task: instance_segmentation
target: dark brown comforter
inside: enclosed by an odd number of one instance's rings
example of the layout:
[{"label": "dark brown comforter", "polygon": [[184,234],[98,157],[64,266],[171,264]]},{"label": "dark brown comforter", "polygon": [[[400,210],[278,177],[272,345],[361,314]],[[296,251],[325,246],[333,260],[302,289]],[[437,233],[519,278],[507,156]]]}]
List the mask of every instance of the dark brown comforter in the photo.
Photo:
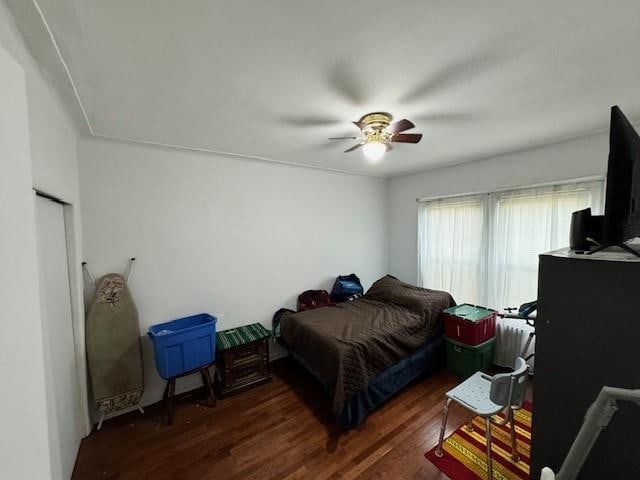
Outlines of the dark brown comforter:
[{"label": "dark brown comforter", "polygon": [[385,276],[374,283],[364,296],[354,301],[297,313],[285,314],[281,320],[281,333],[284,340],[309,369],[321,380],[333,398],[333,411],[337,416],[353,395],[364,388],[376,375],[412,353],[434,335],[441,312],[455,303],[451,295],[445,292],[424,289],[404,283],[391,276]]}]

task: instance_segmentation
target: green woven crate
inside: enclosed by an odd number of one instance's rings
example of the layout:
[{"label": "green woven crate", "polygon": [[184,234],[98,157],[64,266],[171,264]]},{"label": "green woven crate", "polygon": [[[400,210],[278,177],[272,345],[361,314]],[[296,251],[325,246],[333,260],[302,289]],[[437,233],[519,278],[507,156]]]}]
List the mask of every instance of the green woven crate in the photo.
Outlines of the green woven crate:
[{"label": "green woven crate", "polygon": [[216,348],[220,351],[246,344],[266,338],[270,336],[271,332],[258,323],[249,325],[242,326],[217,332],[216,335]]},{"label": "green woven crate", "polygon": [[467,345],[445,337],[446,343],[446,347],[447,369],[461,377],[466,378],[479,371],[487,372],[492,363],[493,352],[495,337],[488,340],[478,345],[473,346]]}]

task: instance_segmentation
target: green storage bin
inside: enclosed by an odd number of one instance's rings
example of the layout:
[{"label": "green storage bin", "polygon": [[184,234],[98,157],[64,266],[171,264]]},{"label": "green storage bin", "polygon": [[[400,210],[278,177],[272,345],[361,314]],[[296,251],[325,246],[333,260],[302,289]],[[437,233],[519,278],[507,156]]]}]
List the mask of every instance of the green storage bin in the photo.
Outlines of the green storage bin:
[{"label": "green storage bin", "polygon": [[449,338],[445,336],[446,344],[446,349],[447,369],[461,377],[466,378],[479,371],[487,372],[492,363],[494,341],[495,337],[475,346],[467,345]]}]

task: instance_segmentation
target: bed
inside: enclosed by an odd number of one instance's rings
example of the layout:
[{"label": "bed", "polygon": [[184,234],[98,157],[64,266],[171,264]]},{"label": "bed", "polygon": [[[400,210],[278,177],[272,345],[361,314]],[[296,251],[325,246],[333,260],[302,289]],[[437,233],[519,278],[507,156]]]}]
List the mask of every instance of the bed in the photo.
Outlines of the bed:
[{"label": "bed", "polygon": [[441,368],[444,362],[444,346],[441,311],[456,304],[449,293],[419,288],[400,281],[388,274],[374,283],[364,296],[354,301],[307,311],[282,315],[280,322],[281,340],[291,355],[320,381],[331,398],[333,412],[338,423],[348,428],[357,426],[365,419],[368,413],[420,375],[429,374]]}]

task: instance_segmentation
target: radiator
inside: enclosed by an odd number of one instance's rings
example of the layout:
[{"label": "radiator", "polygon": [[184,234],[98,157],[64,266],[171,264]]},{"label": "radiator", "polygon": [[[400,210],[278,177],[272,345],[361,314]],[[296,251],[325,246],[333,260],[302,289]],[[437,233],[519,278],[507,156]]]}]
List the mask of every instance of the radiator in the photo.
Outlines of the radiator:
[{"label": "radiator", "polygon": [[[503,318],[498,318],[496,329],[496,340],[494,346],[494,355],[493,360],[494,364],[504,367],[513,368],[515,364],[515,359],[522,354],[522,351],[529,337],[529,333],[534,331],[534,328],[526,324],[524,320]],[[525,357],[534,352],[535,346],[535,337],[525,355]],[[528,361],[531,373],[533,373],[534,363],[534,357]]]}]

